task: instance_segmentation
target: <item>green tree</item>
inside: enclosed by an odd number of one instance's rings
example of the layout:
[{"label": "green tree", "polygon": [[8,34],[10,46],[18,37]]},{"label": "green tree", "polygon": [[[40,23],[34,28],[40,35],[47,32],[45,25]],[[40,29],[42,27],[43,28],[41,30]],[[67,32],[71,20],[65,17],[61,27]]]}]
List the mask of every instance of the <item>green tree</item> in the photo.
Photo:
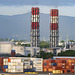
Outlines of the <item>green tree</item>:
[{"label": "green tree", "polygon": [[52,58],[53,58],[53,54],[48,52],[47,53],[44,51],[40,51],[36,56],[36,57],[45,59]]},{"label": "green tree", "polygon": [[21,46],[30,47],[30,44],[21,44]]},{"label": "green tree", "polygon": [[31,55],[32,54],[28,54],[27,57],[30,57]]},{"label": "green tree", "polygon": [[64,43],[66,41],[63,40],[60,42]]},{"label": "green tree", "polygon": [[49,48],[49,43],[48,43],[44,41],[40,41],[40,46],[39,44],[40,48]]},{"label": "green tree", "polygon": [[69,42],[75,42],[74,40],[69,40]]},{"label": "green tree", "polygon": [[75,51],[73,50],[69,50],[62,52],[58,53],[58,56],[75,56]]}]

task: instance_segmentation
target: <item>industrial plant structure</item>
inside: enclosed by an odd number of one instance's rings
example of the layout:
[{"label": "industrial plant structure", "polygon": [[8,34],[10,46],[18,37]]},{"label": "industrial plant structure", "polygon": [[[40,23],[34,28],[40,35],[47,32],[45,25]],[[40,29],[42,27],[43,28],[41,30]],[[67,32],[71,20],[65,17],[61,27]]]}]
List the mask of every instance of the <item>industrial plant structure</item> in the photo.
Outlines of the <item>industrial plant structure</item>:
[{"label": "industrial plant structure", "polygon": [[39,47],[39,43],[40,39],[39,38],[40,34],[39,31],[40,33],[39,28],[39,8],[37,7],[32,7],[31,12],[32,13],[31,18],[31,47]]},{"label": "industrial plant structure", "polygon": [[51,49],[53,47],[58,47],[59,35],[59,31],[58,27],[59,29],[58,24],[58,9],[51,9],[50,14],[51,18],[50,29],[50,45]]}]

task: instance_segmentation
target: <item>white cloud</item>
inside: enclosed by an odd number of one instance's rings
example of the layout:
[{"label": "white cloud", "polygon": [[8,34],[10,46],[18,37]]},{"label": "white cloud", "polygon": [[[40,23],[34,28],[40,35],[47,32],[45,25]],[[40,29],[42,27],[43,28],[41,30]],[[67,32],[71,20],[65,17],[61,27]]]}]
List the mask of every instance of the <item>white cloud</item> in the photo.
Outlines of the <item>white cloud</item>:
[{"label": "white cloud", "polygon": [[[29,12],[31,12],[32,5],[28,5],[24,6],[0,6],[0,15],[11,15],[9,16],[14,15],[23,14]],[[59,12],[59,14],[62,15],[75,17],[75,9],[74,11],[75,7],[75,6],[60,6],[59,8],[58,6]],[[40,9],[40,13],[49,14],[50,13],[50,9],[51,9],[55,8],[51,6],[38,6]],[[34,5],[33,7],[35,7]],[[36,5],[36,7],[37,7],[37,6]]]},{"label": "white cloud", "polygon": [[31,7],[29,6],[1,6],[0,9],[0,15],[11,15],[9,16],[14,15],[23,14],[28,12],[31,11]]}]

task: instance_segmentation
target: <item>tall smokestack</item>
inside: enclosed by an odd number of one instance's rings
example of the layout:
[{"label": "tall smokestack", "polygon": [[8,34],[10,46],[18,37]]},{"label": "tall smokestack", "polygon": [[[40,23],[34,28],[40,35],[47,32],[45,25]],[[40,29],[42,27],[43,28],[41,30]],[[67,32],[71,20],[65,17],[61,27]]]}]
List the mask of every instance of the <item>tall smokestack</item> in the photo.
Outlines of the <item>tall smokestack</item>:
[{"label": "tall smokestack", "polygon": [[58,9],[51,9],[50,14],[51,14],[51,18],[50,29],[50,45],[51,49],[53,47],[58,47],[59,36],[58,23]]},{"label": "tall smokestack", "polygon": [[39,43],[40,39],[39,38],[40,34],[39,31],[40,33],[39,26],[39,8],[37,6],[36,8],[32,7],[31,12],[32,16],[31,14],[31,47],[39,47]]}]

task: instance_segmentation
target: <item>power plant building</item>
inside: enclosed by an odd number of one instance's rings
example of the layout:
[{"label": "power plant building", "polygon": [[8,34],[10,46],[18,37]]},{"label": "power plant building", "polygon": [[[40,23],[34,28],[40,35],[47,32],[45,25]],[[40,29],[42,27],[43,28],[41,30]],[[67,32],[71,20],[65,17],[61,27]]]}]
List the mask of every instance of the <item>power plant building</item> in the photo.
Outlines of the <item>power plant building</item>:
[{"label": "power plant building", "polygon": [[58,21],[58,9],[51,9],[50,13],[51,19],[50,23],[51,21],[50,26],[50,48],[54,47],[58,47],[59,36],[59,32]]},{"label": "power plant building", "polygon": [[39,38],[40,34],[39,31],[40,33],[39,26],[39,8],[37,6],[36,8],[32,7],[31,12],[31,47],[39,47],[39,43],[40,39]]}]

